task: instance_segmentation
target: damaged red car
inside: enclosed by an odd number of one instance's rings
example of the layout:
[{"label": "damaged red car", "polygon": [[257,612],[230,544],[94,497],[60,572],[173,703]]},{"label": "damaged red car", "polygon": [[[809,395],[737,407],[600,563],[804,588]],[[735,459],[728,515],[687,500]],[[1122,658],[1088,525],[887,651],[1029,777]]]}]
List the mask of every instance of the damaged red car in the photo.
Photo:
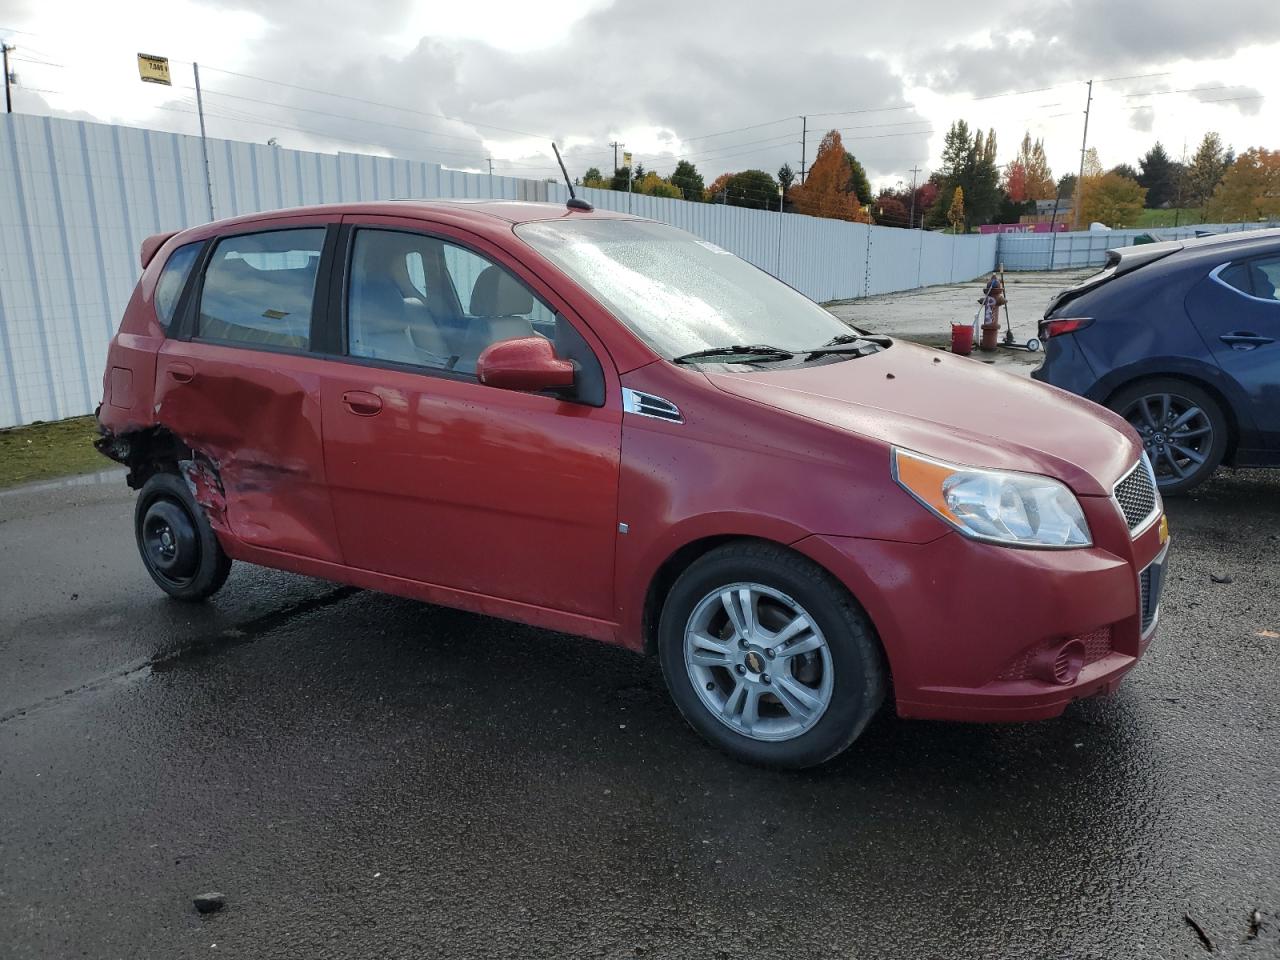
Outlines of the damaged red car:
[{"label": "damaged red car", "polygon": [[598,639],[658,656],[674,702],[698,733],[743,760],[788,767],[816,765],[849,746],[887,698],[900,716],[995,722],[1055,717],[1073,700],[1111,691],[1142,655],[1155,633],[1168,542],[1161,501],[1139,438],[1122,419],[1078,397],[949,354],[852,330],[797,291],[716,246],[661,223],[586,208],[520,202],[385,202],[317,207],[254,215],[151,238],[142,247],[143,274],[109,350],[100,409],[101,451],[129,467],[141,559],[159,587],[181,600],[203,600],[221,587],[234,560],[274,567]]}]

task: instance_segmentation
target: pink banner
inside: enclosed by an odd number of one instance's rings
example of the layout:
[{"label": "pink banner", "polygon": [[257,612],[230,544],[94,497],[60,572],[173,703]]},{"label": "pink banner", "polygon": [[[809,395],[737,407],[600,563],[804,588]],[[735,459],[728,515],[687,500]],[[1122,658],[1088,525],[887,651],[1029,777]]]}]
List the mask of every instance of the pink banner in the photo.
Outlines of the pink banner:
[{"label": "pink banner", "polygon": [[979,225],[980,234],[1011,233],[1037,233],[1066,232],[1069,225],[1063,220],[1059,220],[1055,225],[1048,222],[1036,223],[992,224]]}]

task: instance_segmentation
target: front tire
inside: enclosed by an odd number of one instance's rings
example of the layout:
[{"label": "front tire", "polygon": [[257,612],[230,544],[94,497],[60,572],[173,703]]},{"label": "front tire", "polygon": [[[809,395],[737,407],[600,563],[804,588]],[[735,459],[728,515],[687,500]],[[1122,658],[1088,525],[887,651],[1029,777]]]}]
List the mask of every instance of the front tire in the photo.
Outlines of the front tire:
[{"label": "front tire", "polygon": [[668,689],[685,719],[706,739],[736,758],[761,765],[795,769],[818,765],[844,750],[859,735],[884,700],[886,681],[880,646],[869,620],[847,590],[835,578],[807,559],[771,543],[741,542],[717,548],[696,561],[677,580],[665,601],[659,625],[659,654]]},{"label": "front tire", "polygon": [[222,549],[204,513],[181,478],[168,472],[152,475],[140,491],[135,508],[135,538],[144,565],[154,581],[170,596],[188,602],[202,601],[219,590],[229,575],[232,562]]},{"label": "front tire", "polygon": [[1117,392],[1108,403],[1108,407],[1123,417],[1138,431],[1152,465],[1161,494],[1168,496],[1184,493],[1208,479],[1221,462],[1226,450],[1228,429],[1225,416],[1218,401],[1205,390],[1192,383],[1174,378],[1155,378],[1134,383]]}]

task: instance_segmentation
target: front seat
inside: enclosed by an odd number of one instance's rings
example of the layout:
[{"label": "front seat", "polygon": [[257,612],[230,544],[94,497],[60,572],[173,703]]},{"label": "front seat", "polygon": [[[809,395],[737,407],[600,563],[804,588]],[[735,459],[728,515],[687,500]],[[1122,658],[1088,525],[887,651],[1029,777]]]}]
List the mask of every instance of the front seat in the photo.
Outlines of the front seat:
[{"label": "front seat", "polygon": [[527,316],[534,310],[534,298],[531,291],[500,266],[491,264],[481,272],[474,283],[469,306],[471,317],[467,334],[455,369],[473,373],[479,354],[490,344],[503,340],[533,336],[535,332]]},{"label": "front seat", "polygon": [[361,238],[360,251],[354,270],[355,292],[351,299],[350,326],[351,353],[360,356],[418,365],[447,366],[451,356],[448,346],[408,274],[408,255],[417,250],[418,239],[407,235],[369,231]]}]

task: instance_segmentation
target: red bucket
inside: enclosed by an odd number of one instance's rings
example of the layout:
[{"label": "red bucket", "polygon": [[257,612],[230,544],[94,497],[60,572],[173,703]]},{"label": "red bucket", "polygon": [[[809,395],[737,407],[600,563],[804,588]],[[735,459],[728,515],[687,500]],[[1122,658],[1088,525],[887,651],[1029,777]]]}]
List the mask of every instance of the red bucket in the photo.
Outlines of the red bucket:
[{"label": "red bucket", "polygon": [[966,356],[972,353],[974,333],[972,324],[953,324],[951,328],[951,352]]}]

